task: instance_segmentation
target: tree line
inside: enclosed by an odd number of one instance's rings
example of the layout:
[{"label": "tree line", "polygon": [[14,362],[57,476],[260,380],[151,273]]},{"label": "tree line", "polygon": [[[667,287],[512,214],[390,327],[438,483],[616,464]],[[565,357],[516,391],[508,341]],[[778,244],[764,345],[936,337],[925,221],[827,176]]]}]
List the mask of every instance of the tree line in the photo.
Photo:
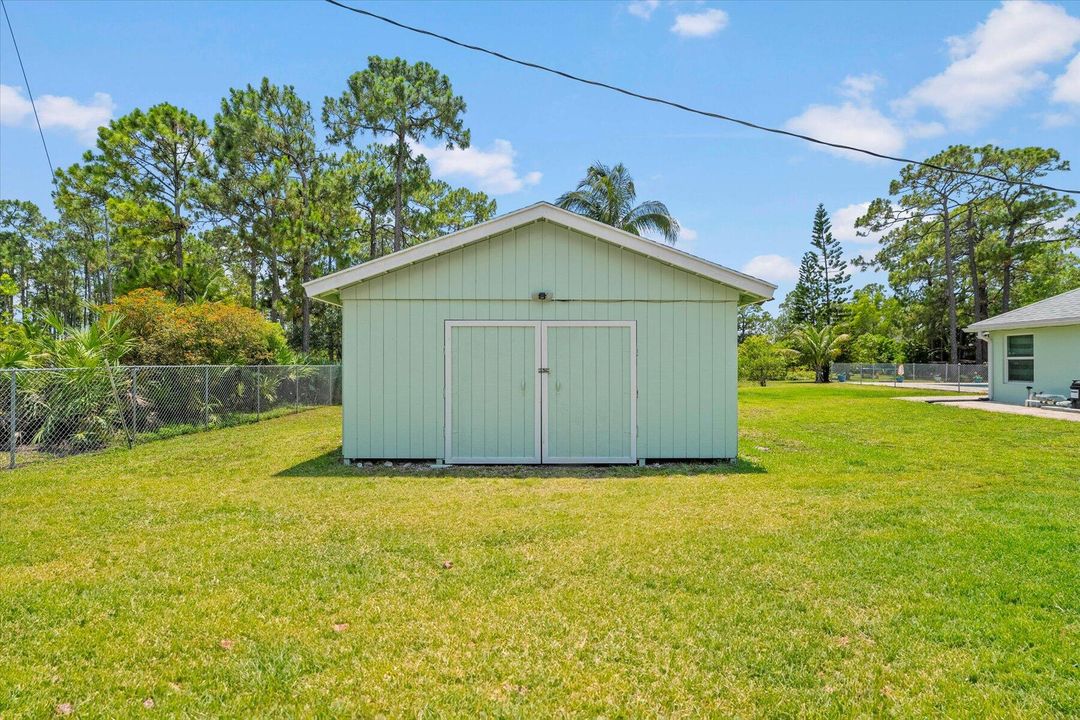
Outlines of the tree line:
[{"label": "tree line", "polygon": [[323,142],[312,106],[289,85],[278,85],[264,78],[260,84],[230,90],[211,123],[169,103],[137,109],[99,129],[96,145],[78,163],[55,172],[54,219],[28,201],[0,199],[0,310],[8,319],[53,315],[64,323],[88,325],[96,309],[137,288],[158,288],[177,303],[226,299],[258,310],[284,327],[290,344],[306,354],[317,346],[335,354],[340,344],[339,316],[333,307],[312,304],[301,287],[309,279],[493,217],[497,206],[489,196],[434,179],[420,145],[434,140],[450,148],[468,148],[471,139],[463,121],[467,105],[446,77],[429,64],[372,56],[366,68],[350,75],[340,96],[324,98],[320,115]]},{"label": "tree line", "polygon": [[[0,313],[6,320],[51,316],[55,322],[86,328],[99,310],[138,288],[155,288],[176,303],[223,301],[253,308],[283,328],[289,347],[335,360],[340,350],[340,313],[335,307],[311,303],[301,288],[306,281],[493,217],[497,206],[489,196],[435,179],[422,151],[424,142],[467,149],[466,104],[445,76],[429,64],[371,56],[365,68],[348,76],[341,94],[324,98],[319,113],[290,86],[269,81],[230,90],[210,122],[168,103],[135,110],[99,129],[96,145],[79,162],[56,172],[51,217],[27,200],[0,200]],[[984,360],[985,347],[961,330],[972,322],[1080,286],[1079,219],[1071,196],[1027,184],[1070,167],[1055,149],[1034,147],[1008,149],[957,145],[927,159],[930,166],[906,165],[856,224],[859,232],[877,240],[873,254],[852,257],[834,236],[825,206],[817,206],[796,285],[774,317],[757,306],[740,311],[739,340],[761,335],[768,343],[831,345],[826,354],[867,362]],[[633,178],[625,165],[592,164],[577,187],[555,200],[561,206],[636,234],[651,233],[670,243],[678,240],[679,224],[661,201],[637,202]],[[889,280],[852,291],[852,269],[882,269]]]},{"label": "tree line", "polygon": [[[828,361],[837,359],[860,362],[986,362],[986,345],[962,330],[969,324],[1080,286],[1080,215],[1074,213],[1077,204],[1069,195],[1036,186],[1047,174],[1069,170],[1069,164],[1055,149],[1038,147],[1006,148],[955,145],[927,159],[927,165],[905,165],[890,183],[887,196],[873,200],[856,223],[859,235],[876,238],[874,254],[849,256],[833,236],[827,211],[819,205],[812,220],[809,247],[800,264],[798,281],[775,317],[755,306],[740,311],[739,341],[755,338],[744,354],[762,375],[783,375],[786,347],[818,346],[818,352],[800,352],[800,357],[812,356],[818,379],[828,380]],[[886,271],[887,286],[875,282],[852,292],[850,267]]]}]

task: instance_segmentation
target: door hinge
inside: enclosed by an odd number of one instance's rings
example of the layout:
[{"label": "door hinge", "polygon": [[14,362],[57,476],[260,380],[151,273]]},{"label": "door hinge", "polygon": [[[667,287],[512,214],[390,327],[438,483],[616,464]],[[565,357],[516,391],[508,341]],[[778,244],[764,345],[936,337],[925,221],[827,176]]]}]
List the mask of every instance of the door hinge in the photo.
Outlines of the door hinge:
[{"label": "door hinge", "polygon": [[548,374],[550,371],[550,369],[545,367],[541,367],[543,368],[538,368],[537,372],[541,374]]}]

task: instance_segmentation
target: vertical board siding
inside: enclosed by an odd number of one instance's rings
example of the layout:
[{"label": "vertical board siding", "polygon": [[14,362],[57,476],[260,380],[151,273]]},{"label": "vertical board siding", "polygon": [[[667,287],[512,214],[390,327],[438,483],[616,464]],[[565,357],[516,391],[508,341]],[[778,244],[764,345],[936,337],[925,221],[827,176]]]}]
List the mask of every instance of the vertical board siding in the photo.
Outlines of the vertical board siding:
[{"label": "vertical board siding", "polygon": [[[444,320],[637,320],[638,456],[644,458],[719,458],[736,456],[737,430],[736,406],[737,374],[736,337],[737,291],[612,244],[546,222],[532,223],[342,290],[344,387],[343,452],[349,458],[424,459],[444,458]],[[496,335],[483,339],[485,351],[470,358],[477,378],[519,366],[516,345]],[[601,446],[612,442],[598,426],[559,438],[572,444]],[[517,398],[488,398],[486,409],[501,419],[518,417]],[[583,366],[573,371],[597,392],[593,367]],[[494,435],[483,440],[492,453],[503,453],[502,440]],[[531,297],[541,289],[554,294],[555,302],[537,302]],[[622,408],[604,408],[598,412],[618,416]],[[526,354],[519,361],[531,367],[532,358]],[[513,427],[513,438],[525,428]]]}]

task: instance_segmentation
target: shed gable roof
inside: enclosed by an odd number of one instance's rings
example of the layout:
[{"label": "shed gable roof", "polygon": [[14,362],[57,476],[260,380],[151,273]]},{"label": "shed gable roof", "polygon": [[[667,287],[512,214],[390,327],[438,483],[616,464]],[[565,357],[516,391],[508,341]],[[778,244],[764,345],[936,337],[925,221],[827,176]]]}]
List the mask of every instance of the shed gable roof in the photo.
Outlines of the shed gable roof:
[{"label": "shed gable roof", "polygon": [[1038,327],[1080,324],[1080,288],[1072,290],[975,323],[964,329],[969,332],[984,332],[996,330],[1031,327]]},{"label": "shed gable roof", "polygon": [[330,302],[340,289],[453,250],[532,222],[546,220],[617,245],[694,274],[736,289],[747,297],[748,302],[758,302],[771,299],[776,286],[763,280],[733,270],[663,244],[651,241],[547,203],[541,202],[473,226],[307,282],[303,285],[309,297]]}]

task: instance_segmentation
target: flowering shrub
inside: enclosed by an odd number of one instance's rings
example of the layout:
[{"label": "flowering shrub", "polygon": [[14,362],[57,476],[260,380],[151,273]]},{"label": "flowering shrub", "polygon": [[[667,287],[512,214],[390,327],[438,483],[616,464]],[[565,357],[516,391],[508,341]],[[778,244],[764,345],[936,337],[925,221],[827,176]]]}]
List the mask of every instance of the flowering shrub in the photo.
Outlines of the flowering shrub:
[{"label": "flowering shrub", "polygon": [[253,309],[222,302],[207,302],[179,304],[167,299],[161,291],[143,287],[122,296],[106,309],[122,314],[125,327],[134,339],[133,349],[124,358],[124,363],[140,365],[240,364],[271,364],[286,345],[282,329]]}]

